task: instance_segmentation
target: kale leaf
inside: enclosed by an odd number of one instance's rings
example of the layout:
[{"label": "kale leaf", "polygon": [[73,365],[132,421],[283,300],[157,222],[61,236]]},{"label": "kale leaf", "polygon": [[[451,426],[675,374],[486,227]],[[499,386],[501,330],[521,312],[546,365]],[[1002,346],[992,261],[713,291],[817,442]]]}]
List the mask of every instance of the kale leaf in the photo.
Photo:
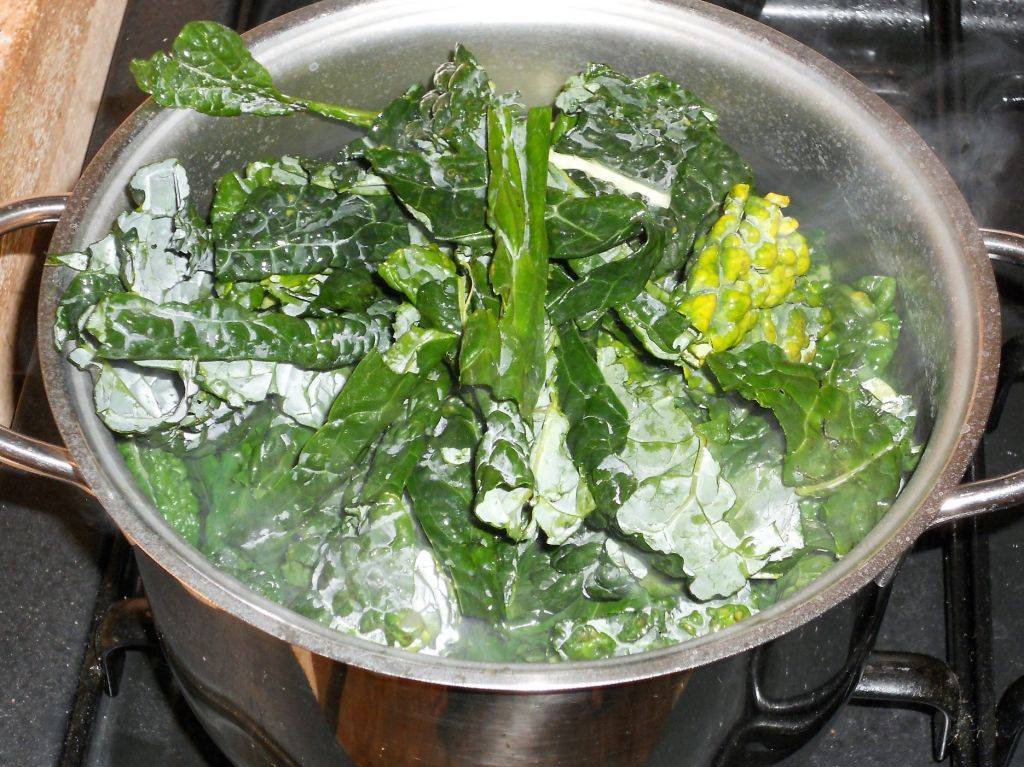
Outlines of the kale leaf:
[{"label": "kale leaf", "polygon": [[362,264],[368,268],[381,262],[392,251],[409,243],[409,232],[407,220],[390,196],[374,195],[343,195],[313,184],[299,186],[271,182],[255,188],[235,213],[218,241],[216,254],[218,279],[226,281],[260,280],[270,275],[319,273],[331,267],[341,268]]},{"label": "kale leaf", "polygon": [[603,513],[614,512],[636,490],[636,479],[620,457],[626,446],[629,424],[627,410],[607,382],[595,359],[593,349],[589,349],[572,323],[558,327],[559,345],[556,350],[558,361],[556,372],[558,396],[569,425],[565,440],[574,462],[583,476],[597,506]]},{"label": "kale leaf", "polygon": [[731,187],[751,181],[751,171],[744,161],[717,135],[717,115],[685,89],[659,73],[631,79],[602,65],[591,64],[580,74],[570,78],[554,102],[561,111],[551,158],[553,164],[563,170],[584,174],[597,189],[640,196],[674,234],[657,267],[656,275],[673,272],[683,265],[694,241],[710,227],[710,220]]},{"label": "kale leaf", "polygon": [[199,545],[201,524],[199,505],[188,478],[188,468],[181,458],[158,448],[142,445],[134,440],[125,440],[117,444],[131,472],[148,498],[159,510],[179,535],[193,545]]},{"label": "kale leaf", "polygon": [[306,369],[329,370],[355,363],[373,349],[385,347],[390,339],[386,318],[367,315],[350,314],[312,319],[297,318],[282,313],[256,314],[223,299],[207,299],[187,304],[173,302],[158,304],[129,292],[106,295],[99,303],[86,324],[86,329],[99,345],[97,354],[104,359],[137,360],[255,360],[290,363]]},{"label": "kale leaf", "polygon": [[503,106],[492,109],[488,116],[488,150],[491,168],[488,190],[487,220],[494,234],[495,248],[489,269],[490,286],[501,302],[497,318],[489,309],[478,309],[466,318],[466,333],[460,354],[460,376],[463,384],[488,386],[495,398],[515,401],[524,416],[528,417],[536,402],[545,375],[545,299],[548,271],[547,245],[544,218],[550,127],[550,109],[532,108],[523,120],[516,108]]},{"label": "kale leaf", "polygon": [[269,72],[252,57],[239,35],[225,26],[209,21],[193,21],[186,24],[173,42],[170,55],[159,51],[148,60],[132,60],[131,68],[139,88],[152,96],[160,106],[192,109],[209,115],[228,116],[247,114],[270,116],[306,111],[358,125],[369,126],[377,114],[371,111],[302,99],[283,94],[275,87]]},{"label": "kale leaf", "polygon": [[473,55],[460,44],[427,86],[413,86],[378,113],[283,94],[234,32],[209,21],[187,24],[168,52],[131,65],[139,83],[159,103],[214,115],[315,113],[370,129],[329,158],[287,156],[253,161],[217,180],[207,219],[198,213],[184,168],[173,158],[139,168],[129,183],[131,203],[106,236],[81,252],[51,255],[49,266],[74,271],[57,308],[53,341],[70,360],[92,376],[95,411],[113,432],[140,489],[188,542],[255,591],[332,629],[409,650],[487,661],[591,660],[645,651],[720,630],[802,589],[862,539],[894,500],[917,457],[913,398],[898,392],[892,370],[901,324],[893,278],[872,276],[847,285],[833,280],[822,238],[806,240],[779,194],[753,195],[750,168],[719,136],[717,115],[692,94],[660,73],[632,78],[595,63],[569,80],[551,107],[525,108],[514,93],[499,93]]},{"label": "kale leaf", "polygon": [[787,360],[781,348],[762,342],[742,351],[714,355],[708,360],[712,373],[724,390],[738,392],[774,413],[786,437],[783,480],[801,495],[823,499],[825,517],[836,542],[838,553],[846,553],[873,527],[900,490],[904,471],[912,466],[916,457],[911,414],[887,412],[885,402],[860,386],[847,387],[828,377],[821,380],[812,366]]},{"label": "kale leaf", "polygon": [[464,242],[490,239],[486,221],[486,194],[488,182],[487,116],[490,108],[499,102],[486,74],[469,51],[459,44],[450,61],[440,66],[433,76],[433,89],[414,86],[382,110],[365,138],[362,152],[373,168],[416,219],[438,239]]}]

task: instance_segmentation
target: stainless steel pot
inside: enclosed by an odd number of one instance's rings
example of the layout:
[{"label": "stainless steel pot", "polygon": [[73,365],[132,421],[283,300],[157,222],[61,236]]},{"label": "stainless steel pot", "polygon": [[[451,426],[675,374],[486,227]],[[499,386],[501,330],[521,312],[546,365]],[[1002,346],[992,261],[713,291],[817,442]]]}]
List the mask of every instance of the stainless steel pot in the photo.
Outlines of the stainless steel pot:
[{"label": "stainless steel pot", "polygon": [[[804,715],[803,737],[817,729],[850,688],[857,672],[847,664],[869,645],[881,591],[871,583],[891,568],[924,530],[952,519],[1008,506],[1024,498],[1024,472],[964,485],[958,484],[987,418],[997,374],[1000,315],[988,253],[1024,262],[1024,239],[1008,233],[987,233],[988,246],[950,177],[921,139],[888,107],[842,70],[803,46],[751,20],[693,1],[522,0],[513,4],[467,0],[335,0],[282,17],[249,33],[247,43],[288,92],[377,107],[429,73],[458,40],[469,44],[500,87],[519,87],[530,101],[547,101],[567,76],[594,59],[635,74],[658,69],[686,84],[717,108],[724,134],[754,166],[762,186],[791,194],[796,214],[809,225],[828,226],[850,267],[897,275],[909,327],[899,359],[900,375],[922,398],[921,426],[928,443],[918,467],[894,506],[866,539],[828,573],[796,595],[733,627],[684,644],[627,658],[560,665],[484,664],[413,655],[336,633],[260,597],[214,567],[175,533],[133,484],[109,433],[94,414],[89,377],[67,364],[54,350],[51,333],[56,302],[71,275],[51,267],[43,273],[39,313],[39,354],[51,407],[68,449],[42,444],[5,430],[0,433],[0,461],[76,484],[93,493],[137,548],[143,577],[169,655],[199,712],[234,758],[245,763],[340,763],[336,734],[360,763],[493,764],[633,764],[651,750],[651,734],[680,698],[699,697],[692,722],[712,722],[694,737],[737,741],[727,709],[753,705],[715,697],[713,679],[744,678],[741,688],[763,704],[764,668],[790,653],[813,653],[819,668],[786,671],[789,701],[827,687],[829,704],[810,719],[794,705],[764,709]],[[174,155],[186,166],[197,190],[210,189],[215,176],[258,157],[283,154],[328,155],[354,134],[343,127],[308,117],[219,119],[158,109],[149,101],[117,130],[85,171],[63,208],[57,198],[11,204],[0,211],[0,231],[57,220],[53,251],[78,250],[102,236],[125,203],[130,173],[142,164]],[[834,649],[817,634],[829,621],[845,622]],[[694,764],[725,758],[695,744]],[[538,738],[536,748],[517,735],[525,729]]]}]

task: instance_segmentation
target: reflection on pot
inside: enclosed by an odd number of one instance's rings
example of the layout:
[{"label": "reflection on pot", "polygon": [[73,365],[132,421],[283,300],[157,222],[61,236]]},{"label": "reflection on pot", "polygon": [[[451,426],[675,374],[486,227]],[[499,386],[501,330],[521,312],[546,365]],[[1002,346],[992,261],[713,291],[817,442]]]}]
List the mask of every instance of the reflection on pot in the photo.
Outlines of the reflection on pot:
[{"label": "reflection on pot", "polygon": [[873,585],[797,631],[755,649],[695,670],[619,685],[549,693],[512,693],[434,685],[373,673],[319,656],[274,638],[197,598],[139,551],[137,557],[165,651],[188,700],[218,743],[237,765],[400,766],[404,765],[626,767],[668,763],[682,767],[746,767],[773,763],[811,740],[849,695],[875,638],[889,590]]}]

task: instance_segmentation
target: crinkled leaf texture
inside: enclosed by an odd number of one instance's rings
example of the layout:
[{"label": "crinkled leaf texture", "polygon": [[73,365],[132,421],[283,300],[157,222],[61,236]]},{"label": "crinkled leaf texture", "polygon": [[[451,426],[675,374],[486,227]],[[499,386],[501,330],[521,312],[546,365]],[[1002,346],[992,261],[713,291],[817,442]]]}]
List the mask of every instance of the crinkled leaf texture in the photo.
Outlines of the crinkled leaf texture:
[{"label": "crinkled leaf texture", "polygon": [[233,116],[243,114],[274,116],[305,110],[361,125],[369,125],[375,114],[365,110],[298,99],[284,95],[276,88],[268,71],[253,58],[236,32],[220,24],[209,21],[193,21],[186,24],[173,43],[170,55],[159,51],[148,60],[132,60],[131,68],[139,88],[148,93],[162,106],[191,109],[214,116]]},{"label": "crinkled leaf texture", "polygon": [[623,347],[609,344],[598,351],[604,375],[629,413],[629,432],[622,458],[637,483],[637,490],[616,510],[615,524],[624,534],[639,536],[651,550],[681,558],[683,571],[692,578],[689,591],[701,601],[736,593],[774,557],[784,555],[799,545],[799,541],[779,536],[766,512],[775,506],[754,510],[738,502],[736,493],[708,445],[695,428],[695,416],[685,405],[688,391],[678,375],[646,368]]},{"label": "crinkled leaf texture", "polygon": [[554,103],[562,112],[552,156],[554,166],[583,175],[601,191],[638,196],[664,220],[664,226],[676,232],[669,247],[664,250],[656,272],[661,275],[681,268],[695,239],[707,231],[711,217],[733,185],[751,181],[750,167],[717,135],[717,115],[693,95],[663,75],[657,73],[631,79],[603,65],[591,64],[581,73],[569,79]]},{"label": "crinkled leaf texture", "polygon": [[724,628],[802,589],[861,539],[891,503],[915,457],[913,400],[895,389],[889,369],[901,328],[894,281],[876,276],[841,285],[783,212],[784,197],[751,194],[749,168],[719,137],[715,114],[662,74],[631,78],[595,64],[569,80],[552,109],[523,107],[514,94],[499,94],[470,52],[460,45],[426,88],[414,86],[378,114],[284,95],[235,33],[210,22],[187,24],[169,52],[132,65],[140,83],[159,103],[217,115],[313,112],[371,128],[329,160],[289,156],[256,161],[219,177],[206,222],[197,212],[184,168],[173,159],[140,168],[129,184],[132,208],[118,217],[110,234],[79,253],[53,254],[48,264],[75,272],[57,310],[54,338],[59,349],[94,377],[95,410],[114,432],[141,490],[184,538],[255,591],[333,629],[409,650],[489,661],[591,660],[650,650]]},{"label": "crinkled leaf texture", "polygon": [[376,173],[385,180],[410,213],[433,235],[441,240],[470,241],[490,238],[485,219],[487,181],[487,112],[498,101],[486,74],[466,48],[458,45],[450,61],[440,66],[433,76],[433,89],[425,91],[421,86],[414,86],[382,111],[366,136],[364,153]]},{"label": "crinkled leaf texture", "polygon": [[742,351],[713,355],[708,364],[723,389],[737,392],[774,413],[787,438],[783,480],[801,495],[822,499],[826,518],[840,554],[847,553],[874,525],[901,489],[904,471],[912,466],[917,452],[913,440],[913,414],[902,406],[894,392],[886,401],[855,383],[846,386],[827,377],[821,381],[812,366],[789,361],[779,347],[762,342]]}]

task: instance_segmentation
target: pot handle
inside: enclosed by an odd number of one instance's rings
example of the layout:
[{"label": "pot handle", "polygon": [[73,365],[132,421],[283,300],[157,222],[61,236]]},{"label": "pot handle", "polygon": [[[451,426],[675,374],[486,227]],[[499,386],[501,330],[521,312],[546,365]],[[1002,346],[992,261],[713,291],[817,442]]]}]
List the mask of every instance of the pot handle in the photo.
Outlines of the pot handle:
[{"label": "pot handle", "polygon": [[[18,433],[4,426],[0,426],[0,462],[22,470],[67,482],[86,491],[91,492],[66,448],[37,440]],[[28,198],[0,205],[0,236],[25,228],[55,223],[59,220],[67,204],[67,197],[62,195]]]},{"label": "pot handle", "polygon": [[[990,511],[1005,509],[1024,502],[1024,470],[1019,470],[1000,476],[962,484],[952,491],[942,502],[930,525],[935,526]],[[997,230],[981,229],[991,261],[1006,263],[1024,268],[1024,234]]]}]

